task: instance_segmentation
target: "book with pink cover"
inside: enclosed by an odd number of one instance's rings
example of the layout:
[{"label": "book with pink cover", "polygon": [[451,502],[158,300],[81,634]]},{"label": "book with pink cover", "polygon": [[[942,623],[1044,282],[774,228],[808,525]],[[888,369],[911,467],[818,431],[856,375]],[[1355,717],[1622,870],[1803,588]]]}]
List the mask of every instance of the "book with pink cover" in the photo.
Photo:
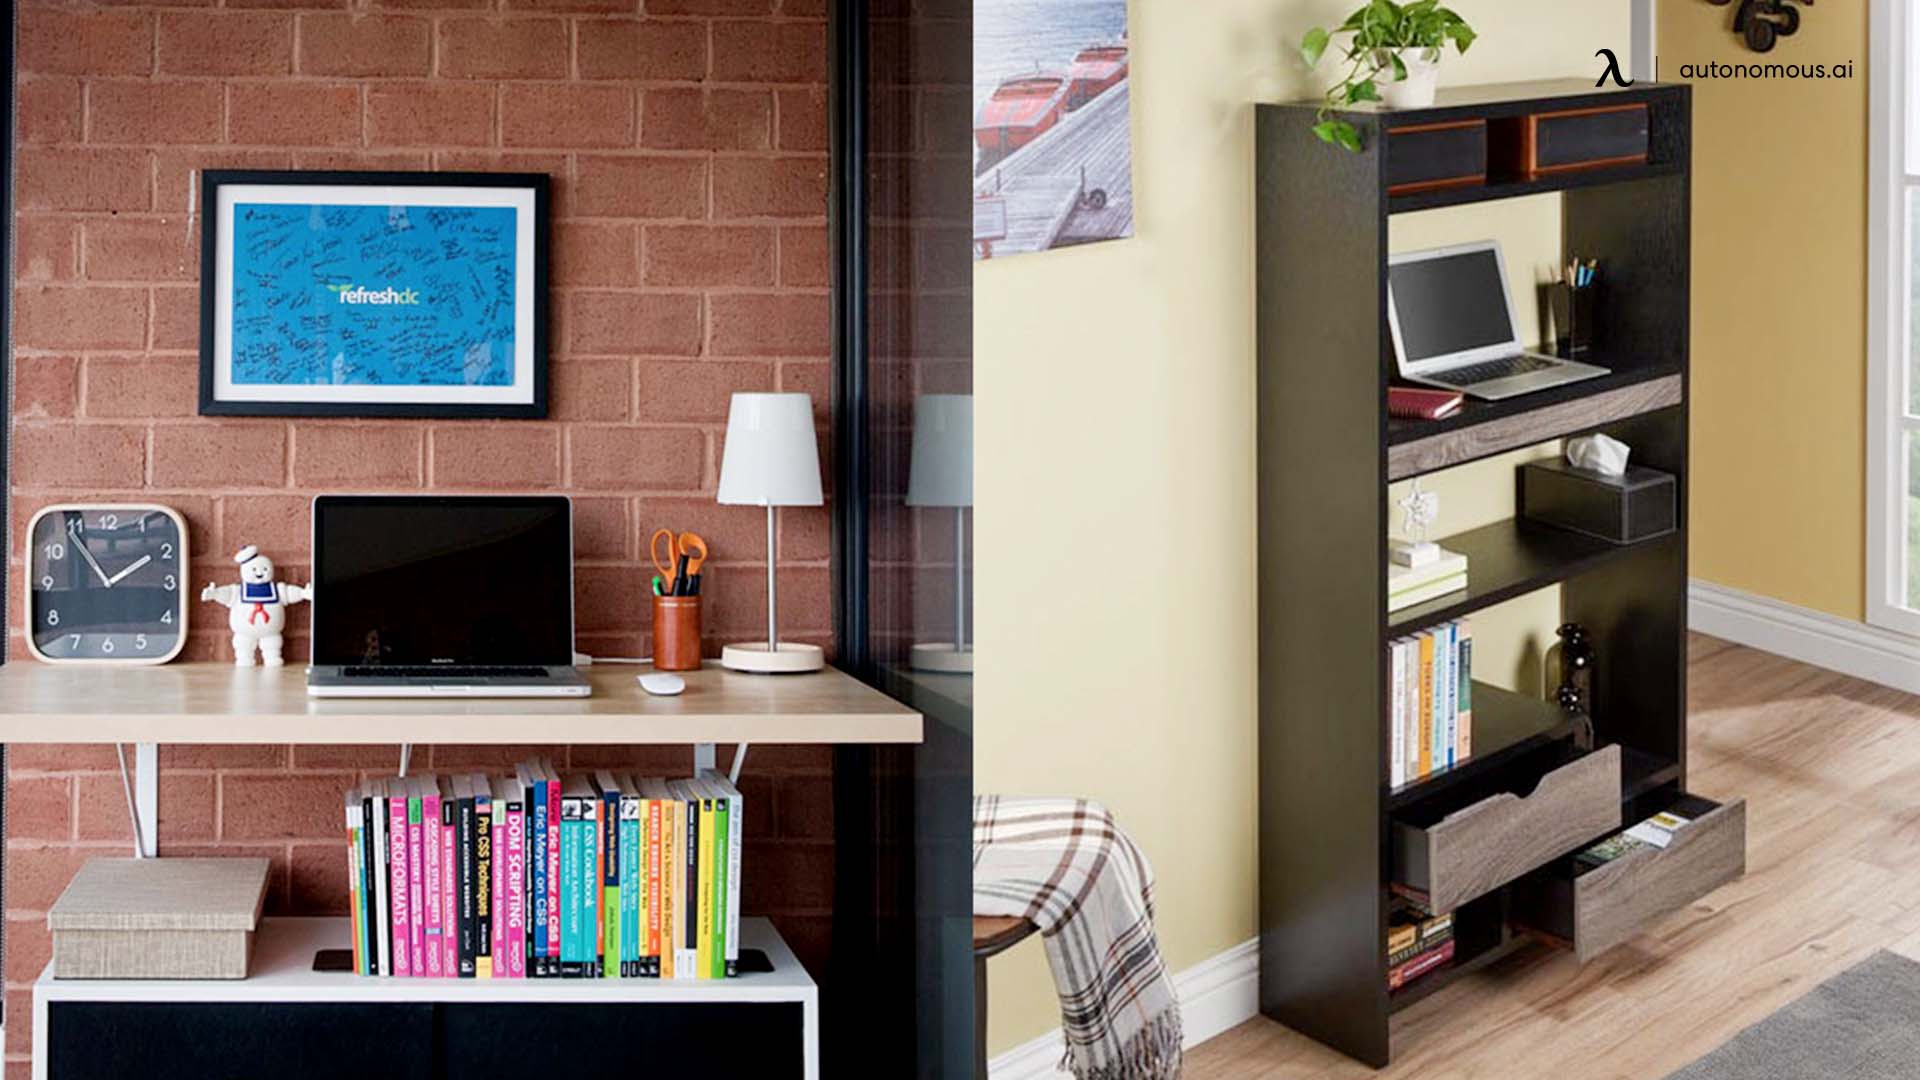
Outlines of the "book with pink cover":
[{"label": "book with pink cover", "polygon": [[408,800],[404,781],[393,779],[387,782],[389,810],[388,835],[390,850],[390,904],[391,908],[394,976],[412,977],[412,968],[410,890],[408,827]]},{"label": "book with pink cover", "polygon": [[418,777],[408,779],[408,800],[409,902],[413,918],[409,939],[410,958],[414,977],[423,977],[427,975],[425,960],[426,941],[424,932],[425,922],[424,854],[423,787]]},{"label": "book with pink cover", "polygon": [[422,865],[423,905],[424,974],[428,977],[441,977],[446,974],[444,966],[445,953],[443,937],[442,874],[443,838],[441,834],[441,798],[436,779],[429,773],[424,777],[421,792],[421,817],[423,833],[423,860]]},{"label": "book with pink cover", "polygon": [[507,802],[503,881],[508,885],[505,901],[501,906],[504,920],[504,939],[497,947],[504,951],[507,978],[526,978],[526,835],[526,790],[517,779],[509,779],[504,782]]},{"label": "book with pink cover", "polygon": [[511,978],[505,950],[505,898],[512,890],[508,888],[509,875],[503,870],[506,847],[506,790],[504,781],[497,777],[481,777],[477,780],[488,785],[492,798],[491,833],[490,850],[493,856],[489,884],[489,950],[492,978]]},{"label": "book with pink cover", "polygon": [[[561,823],[560,808],[562,783],[550,760],[542,760],[542,768],[548,782],[546,786],[548,799],[547,832],[547,910],[552,913],[560,912],[560,831]],[[560,957],[560,919],[557,915],[548,920],[547,933],[548,938],[546,956]]]},{"label": "book with pink cover", "polygon": [[456,801],[452,796],[448,779],[440,778],[438,782],[441,793],[441,811],[438,834],[441,847],[441,877],[438,901],[441,923],[442,972],[446,978],[458,977],[457,896],[457,866],[455,846],[457,830],[455,826]]}]

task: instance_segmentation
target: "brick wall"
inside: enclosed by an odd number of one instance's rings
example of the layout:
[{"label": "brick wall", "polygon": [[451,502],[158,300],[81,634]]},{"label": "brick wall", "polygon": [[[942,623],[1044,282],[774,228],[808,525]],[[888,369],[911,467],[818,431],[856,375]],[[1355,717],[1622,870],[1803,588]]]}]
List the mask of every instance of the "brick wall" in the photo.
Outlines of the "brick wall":
[{"label": "brick wall", "polygon": [[[257,542],[298,582],[307,571],[307,498],[323,490],[559,490],[576,496],[580,648],[628,656],[646,650],[647,536],[658,525],[701,530],[715,551],[706,587],[709,643],[754,636],[765,621],[760,513],[713,504],[728,396],[733,390],[811,390],[824,423],[828,352],[824,0],[643,0],[576,0],[316,0],[190,0],[153,6],[62,2],[19,5],[11,559],[18,582],[25,520],[40,505],[73,499],[151,499],[179,508],[191,523],[197,582],[230,577],[230,552]],[[206,167],[516,170],[553,176],[551,419],[543,422],[205,420],[196,416],[198,231],[195,171]],[[391,770],[397,748],[166,748],[161,839],[168,850],[264,853],[275,861],[270,911],[338,911],[345,863],[336,822],[339,793],[363,775]],[[29,1032],[24,990],[47,956],[42,914],[81,858],[125,849],[127,830],[110,748],[14,747],[7,860],[7,1075],[21,1074]],[[831,883],[830,756],[764,747],[751,756],[748,906],[773,913],[810,961],[822,957]],[[821,511],[787,511],[781,536],[783,633],[825,642],[830,626],[827,516]],[[553,746],[561,764],[684,770],[687,753]],[[493,768],[531,750],[439,747],[419,768]],[[223,611],[195,610],[188,659],[226,658]],[[296,608],[289,653],[305,657],[305,617]]]}]

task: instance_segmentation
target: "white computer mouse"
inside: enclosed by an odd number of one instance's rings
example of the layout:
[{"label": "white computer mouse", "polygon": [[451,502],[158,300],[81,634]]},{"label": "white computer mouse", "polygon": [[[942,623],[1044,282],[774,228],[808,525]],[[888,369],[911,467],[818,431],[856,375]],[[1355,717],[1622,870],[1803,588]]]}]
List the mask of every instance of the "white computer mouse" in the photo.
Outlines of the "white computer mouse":
[{"label": "white computer mouse", "polygon": [[686,688],[685,680],[679,675],[661,672],[654,672],[636,676],[640,685],[647,693],[659,696],[672,696],[681,694]]}]

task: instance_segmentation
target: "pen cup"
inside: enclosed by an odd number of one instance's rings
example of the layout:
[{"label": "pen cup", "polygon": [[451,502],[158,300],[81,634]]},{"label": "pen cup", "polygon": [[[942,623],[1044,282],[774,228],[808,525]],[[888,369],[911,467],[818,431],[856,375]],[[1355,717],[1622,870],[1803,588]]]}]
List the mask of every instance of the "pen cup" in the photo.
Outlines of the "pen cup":
[{"label": "pen cup", "polygon": [[687,671],[700,669],[702,663],[702,633],[701,596],[666,596],[656,595],[652,597],[653,665],[657,671]]},{"label": "pen cup", "polygon": [[1561,357],[1576,358],[1586,355],[1593,345],[1596,298],[1599,286],[1591,284],[1576,288],[1563,283],[1555,286],[1552,292],[1552,314],[1554,322],[1556,351]]}]

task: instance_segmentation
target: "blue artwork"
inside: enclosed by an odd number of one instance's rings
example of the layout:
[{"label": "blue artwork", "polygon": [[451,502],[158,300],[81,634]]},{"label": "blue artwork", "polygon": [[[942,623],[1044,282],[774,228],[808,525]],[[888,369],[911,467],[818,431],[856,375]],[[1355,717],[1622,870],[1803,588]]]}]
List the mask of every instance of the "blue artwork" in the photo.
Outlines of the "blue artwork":
[{"label": "blue artwork", "polygon": [[505,207],[236,203],[232,215],[231,380],[235,385],[444,387],[513,385],[515,375],[516,209]]}]

